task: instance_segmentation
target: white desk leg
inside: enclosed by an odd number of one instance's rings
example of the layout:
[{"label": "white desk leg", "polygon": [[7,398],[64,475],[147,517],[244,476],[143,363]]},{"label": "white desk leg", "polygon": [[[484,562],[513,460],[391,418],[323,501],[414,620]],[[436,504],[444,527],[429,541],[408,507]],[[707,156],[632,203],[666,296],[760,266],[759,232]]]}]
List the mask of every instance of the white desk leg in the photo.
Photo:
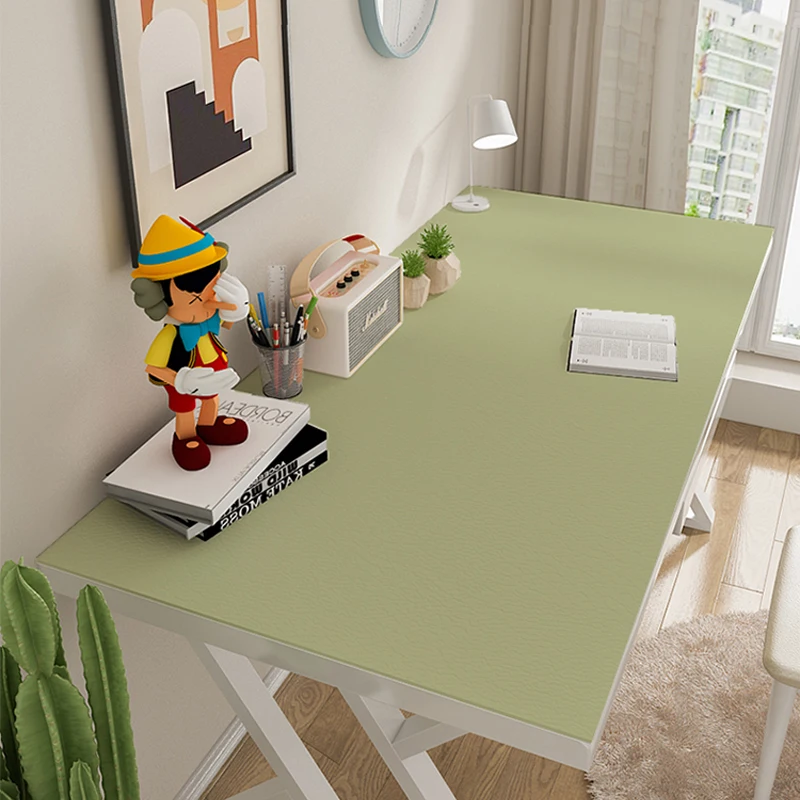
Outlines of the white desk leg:
[{"label": "white desk leg", "polygon": [[[255,792],[253,797],[283,799],[283,794],[294,800],[337,800],[337,796],[270,693],[247,657],[203,643],[192,642],[192,646],[278,777],[257,788],[261,793]],[[249,792],[245,792],[243,796],[250,800]]]},{"label": "white desk leg", "polygon": [[[386,704],[360,696],[354,693],[340,690],[362,726],[409,800],[455,800],[454,796],[428,754],[424,750],[402,758],[393,743],[406,721],[401,711]],[[465,733],[442,724],[437,744],[450,740]]]},{"label": "white desk leg", "polygon": [[677,520],[673,533],[680,536],[685,528],[703,532],[710,532],[715,518],[715,511],[707,494],[704,489],[696,489],[690,496],[689,500],[684,505],[681,513]]},{"label": "white desk leg", "polygon": [[705,490],[697,488],[689,504],[689,514],[687,519],[685,525],[697,530],[705,532],[710,532],[715,518],[715,511]]}]

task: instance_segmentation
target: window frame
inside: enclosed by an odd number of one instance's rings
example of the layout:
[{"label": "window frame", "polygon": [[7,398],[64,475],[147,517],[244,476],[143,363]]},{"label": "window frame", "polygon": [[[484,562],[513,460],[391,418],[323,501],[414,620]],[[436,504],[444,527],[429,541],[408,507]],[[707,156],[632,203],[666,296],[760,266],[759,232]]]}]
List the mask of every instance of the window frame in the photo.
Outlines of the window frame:
[{"label": "window frame", "polygon": [[772,340],[772,333],[793,207],[800,171],[800,103],[791,100],[800,96],[800,0],[792,0],[784,40],[765,160],[762,187],[757,207],[756,224],[774,227],[773,241],[748,325],[745,329],[740,348],[765,355],[800,361],[800,346]]}]

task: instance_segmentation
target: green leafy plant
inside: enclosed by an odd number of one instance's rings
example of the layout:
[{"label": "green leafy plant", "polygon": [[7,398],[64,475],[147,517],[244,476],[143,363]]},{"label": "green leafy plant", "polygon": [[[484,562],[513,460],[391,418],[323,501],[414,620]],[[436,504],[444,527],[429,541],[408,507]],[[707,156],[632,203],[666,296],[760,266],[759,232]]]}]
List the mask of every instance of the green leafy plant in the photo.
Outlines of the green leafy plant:
[{"label": "green leafy plant", "polygon": [[445,258],[454,250],[454,244],[451,237],[445,225],[439,225],[431,223],[421,233],[418,245],[426,256],[429,258],[437,260]]},{"label": "green leafy plant", "polygon": [[694,217],[700,217],[699,209],[697,203],[691,203],[688,207],[685,212],[685,216]]},{"label": "green leafy plant", "polygon": [[[5,645],[0,648],[1,707],[0,726],[0,800],[139,800],[139,790],[126,677],[115,626],[102,594],[96,587],[86,585],[79,595],[77,605],[78,635],[89,707],[70,679],[64,654],[59,617],[53,593],[44,573],[8,560],[0,571],[0,627]],[[102,795],[97,770],[102,778]]]},{"label": "green leafy plant", "polygon": [[411,278],[415,278],[420,276],[425,273],[426,261],[422,254],[417,250],[408,250],[402,253],[401,257],[403,264],[403,272],[406,277]]}]

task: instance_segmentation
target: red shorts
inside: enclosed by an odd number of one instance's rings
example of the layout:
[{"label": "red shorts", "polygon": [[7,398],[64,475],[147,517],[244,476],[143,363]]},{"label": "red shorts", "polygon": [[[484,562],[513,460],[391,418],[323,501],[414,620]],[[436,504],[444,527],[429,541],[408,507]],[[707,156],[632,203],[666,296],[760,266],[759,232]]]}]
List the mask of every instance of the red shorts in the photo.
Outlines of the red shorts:
[{"label": "red shorts", "polygon": [[[168,395],[168,406],[170,410],[176,413],[192,412],[196,409],[196,401],[209,399],[217,395],[203,396],[181,394],[175,390],[174,386],[165,383],[165,388]],[[214,361],[209,363],[203,363],[198,357],[195,363],[194,367],[210,367],[216,371],[225,370],[228,366],[228,362],[221,352]]]}]

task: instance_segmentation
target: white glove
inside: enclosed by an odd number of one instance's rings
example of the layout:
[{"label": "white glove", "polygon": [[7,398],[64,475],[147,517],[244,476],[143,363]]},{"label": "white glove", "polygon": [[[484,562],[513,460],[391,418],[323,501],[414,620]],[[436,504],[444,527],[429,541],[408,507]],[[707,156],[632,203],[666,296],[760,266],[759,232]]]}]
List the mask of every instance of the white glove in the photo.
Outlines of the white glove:
[{"label": "white glove", "polygon": [[232,368],[216,371],[209,367],[183,367],[177,372],[174,383],[175,390],[180,394],[202,396],[213,396],[236,385],[239,380],[239,376]]},{"label": "white glove", "polygon": [[236,322],[245,318],[249,311],[249,295],[247,289],[237,277],[223,273],[216,282],[214,290],[219,301],[237,306],[235,310],[219,310],[220,319],[225,322]]}]

